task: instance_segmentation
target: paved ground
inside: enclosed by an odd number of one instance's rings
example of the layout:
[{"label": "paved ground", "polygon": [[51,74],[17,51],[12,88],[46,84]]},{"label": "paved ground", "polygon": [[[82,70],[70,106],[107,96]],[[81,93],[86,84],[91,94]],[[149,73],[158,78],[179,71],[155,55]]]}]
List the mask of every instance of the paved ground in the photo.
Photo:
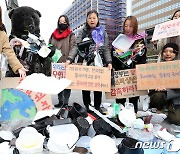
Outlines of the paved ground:
[{"label": "paved ground", "polygon": [[[73,103],[74,102],[76,102],[82,105],[83,106],[84,106],[82,100],[82,95],[80,90],[72,90],[69,102],[70,107]],[[107,99],[105,98],[105,94],[103,93],[102,103],[113,103],[116,101],[113,99]],[[144,99],[148,96],[142,96],[141,95],[139,104],[139,108],[141,111],[143,107],[143,103]],[[54,105],[58,103],[58,100],[57,95],[53,95],[52,98],[52,102]],[[92,97],[93,99],[93,95],[92,93]]]}]

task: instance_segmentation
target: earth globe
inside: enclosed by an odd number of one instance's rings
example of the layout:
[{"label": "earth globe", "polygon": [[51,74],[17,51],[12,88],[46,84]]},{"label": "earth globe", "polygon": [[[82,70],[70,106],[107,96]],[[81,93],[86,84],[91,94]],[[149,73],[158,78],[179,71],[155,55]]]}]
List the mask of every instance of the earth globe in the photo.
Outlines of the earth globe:
[{"label": "earth globe", "polygon": [[17,89],[12,88],[8,88],[6,89],[2,89],[1,95],[0,110],[0,121],[9,121],[14,120],[27,118],[30,119],[34,118],[37,112],[37,109],[35,104],[33,100],[25,93]]}]

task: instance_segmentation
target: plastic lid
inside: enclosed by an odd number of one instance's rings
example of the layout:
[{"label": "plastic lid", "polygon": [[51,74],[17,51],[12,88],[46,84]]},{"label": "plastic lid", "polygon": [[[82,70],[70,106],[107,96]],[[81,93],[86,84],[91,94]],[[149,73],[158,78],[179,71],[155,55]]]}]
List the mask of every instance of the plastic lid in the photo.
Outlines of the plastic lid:
[{"label": "plastic lid", "polygon": [[133,121],[136,119],[136,115],[135,114],[132,110],[128,109],[124,109],[120,111],[118,115],[119,119],[125,126],[130,127],[133,125]]},{"label": "plastic lid", "polygon": [[90,143],[90,149],[93,154],[114,154],[119,150],[116,147],[115,141],[111,138],[109,136],[103,135],[98,135],[93,138],[92,139]]}]

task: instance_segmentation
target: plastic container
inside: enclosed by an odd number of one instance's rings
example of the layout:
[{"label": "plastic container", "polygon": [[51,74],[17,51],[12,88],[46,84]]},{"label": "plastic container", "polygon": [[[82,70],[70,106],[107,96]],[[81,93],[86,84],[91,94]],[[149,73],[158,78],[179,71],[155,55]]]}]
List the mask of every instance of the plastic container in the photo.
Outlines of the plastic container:
[{"label": "plastic container", "polygon": [[119,153],[124,154],[143,154],[144,152],[142,148],[135,148],[135,146],[138,141],[132,138],[124,138],[120,144],[118,145],[118,149]]},{"label": "plastic container", "polygon": [[95,130],[94,129],[92,124],[91,124],[88,130],[88,133],[87,133],[89,137],[93,138],[96,134]]},{"label": "plastic container", "polygon": [[78,128],[79,132],[79,134],[80,136],[87,135],[88,130],[90,126],[89,122],[83,117],[78,117],[75,122],[76,123],[74,123],[77,128]]},{"label": "plastic container", "polygon": [[50,127],[49,128],[49,135],[50,137],[47,144],[48,149],[52,152],[57,153],[67,153],[72,152],[75,146],[75,144],[79,138],[79,132],[77,128],[74,124],[64,124],[66,125],[61,125]]},{"label": "plastic container", "polygon": [[129,127],[132,127],[133,125],[133,121],[135,121],[136,117],[135,113],[130,109],[127,109],[125,108],[123,109],[119,112],[118,117],[121,123],[122,122],[125,126]]},{"label": "plastic container", "polygon": [[143,130],[131,128],[128,128],[128,136],[132,137],[137,140],[144,142],[151,141],[154,139],[154,135],[153,132],[149,132],[151,131],[147,132],[145,129]]},{"label": "plastic container", "polygon": [[111,125],[106,122],[102,119],[96,119],[98,120],[94,120],[93,123],[93,127],[96,133],[96,135],[103,134],[104,135],[111,136],[112,134],[112,132]]},{"label": "plastic container", "polygon": [[90,143],[90,149],[93,154],[114,154],[118,152],[118,148],[117,150],[115,142],[113,139],[106,135],[97,135],[93,138],[92,139]]},{"label": "plastic container", "polygon": [[130,110],[134,112],[134,107],[133,103],[125,102],[125,108]]},{"label": "plastic container", "polygon": [[38,133],[36,129],[32,127],[26,127],[20,132],[19,136],[16,141],[16,147],[19,151],[22,154],[32,154],[41,153],[43,150],[43,145],[45,137],[42,134]]},{"label": "plastic container", "polygon": [[123,52],[126,52],[131,46],[134,42],[134,40],[129,37],[128,36],[123,34],[119,34],[117,38],[112,42],[112,44],[115,48],[119,49]]},{"label": "plastic container", "polygon": [[91,148],[90,147],[90,141],[93,139],[91,137],[87,136],[84,136],[80,137],[81,138],[77,141],[76,146],[77,147],[83,147],[87,149]]},{"label": "plastic container", "polygon": [[73,103],[71,110],[70,108],[69,114],[70,118],[75,119],[76,119],[76,118],[81,116],[86,118],[88,116],[87,111],[86,109],[81,106],[81,105],[77,103]]}]

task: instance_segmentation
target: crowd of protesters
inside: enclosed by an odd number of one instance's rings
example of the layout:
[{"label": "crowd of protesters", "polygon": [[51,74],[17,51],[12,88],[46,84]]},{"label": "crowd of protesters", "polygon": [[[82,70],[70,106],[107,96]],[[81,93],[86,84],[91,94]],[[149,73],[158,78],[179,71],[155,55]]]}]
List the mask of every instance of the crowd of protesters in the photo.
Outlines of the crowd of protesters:
[{"label": "crowd of protesters", "polygon": [[[54,31],[50,37],[49,42],[62,52],[62,56],[58,61],[58,63],[65,63],[66,66],[71,65],[74,61],[78,54],[78,63],[88,66],[99,66],[106,67],[110,69],[119,70],[130,69],[135,68],[137,64],[146,64],[146,56],[147,50],[145,42],[143,37],[139,37],[138,28],[138,22],[135,16],[127,16],[123,24],[123,29],[122,33],[128,37],[135,40],[129,48],[131,49],[133,54],[134,50],[139,47],[142,47],[143,53],[135,56],[130,64],[127,64],[123,61],[118,60],[116,56],[112,53],[117,50],[113,47],[110,51],[108,36],[105,29],[100,25],[99,20],[99,13],[95,10],[90,10],[87,14],[86,18],[86,22],[83,28],[79,31],[76,37],[70,28],[69,18],[65,15],[62,15],[58,18],[57,27]],[[163,86],[155,88],[157,89],[149,92],[150,100],[150,108],[152,107],[157,108],[157,112],[162,113],[166,107],[168,110],[168,116],[171,122],[180,125],[180,89],[167,89]],[[19,73],[22,78],[26,78],[26,70],[23,66],[18,60],[9,42],[6,32],[4,24],[2,22],[2,12],[0,7],[0,54],[4,54],[7,58],[9,64],[14,72],[15,73]],[[179,48],[179,36],[175,36],[154,42],[161,51],[159,55],[159,61],[166,61],[166,62],[180,59]],[[59,108],[68,106],[69,98],[72,91],[68,89],[64,90],[58,94],[58,98],[59,102],[54,106]],[[91,104],[91,91],[82,90],[82,99],[85,107],[88,111]],[[100,106],[102,101],[102,91],[93,91],[94,95],[94,107],[102,113]],[[134,104],[135,113],[138,111],[138,101],[139,97],[131,97],[128,101]],[[180,10],[176,10],[172,17],[172,20],[176,19],[180,17]],[[124,105],[126,99],[120,99],[116,98],[116,103],[120,103]],[[100,56],[99,60],[95,59]],[[87,54],[82,54],[83,51]]]}]

